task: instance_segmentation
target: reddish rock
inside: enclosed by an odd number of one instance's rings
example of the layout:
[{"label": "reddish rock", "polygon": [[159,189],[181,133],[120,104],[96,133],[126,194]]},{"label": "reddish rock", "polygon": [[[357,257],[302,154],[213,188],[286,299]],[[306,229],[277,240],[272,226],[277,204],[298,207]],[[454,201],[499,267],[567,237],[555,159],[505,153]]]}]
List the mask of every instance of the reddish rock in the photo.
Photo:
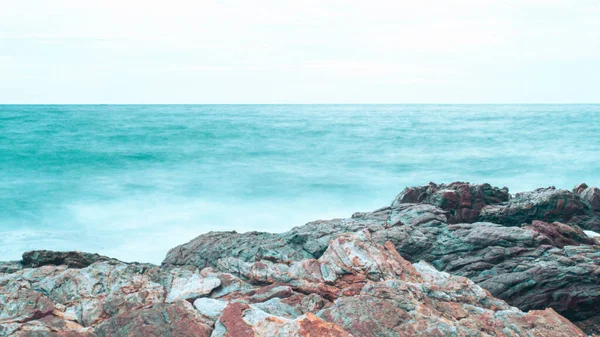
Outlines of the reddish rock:
[{"label": "reddish rock", "polygon": [[27,289],[20,289],[14,292],[0,293],[0,324],[21,323],[38,319],[50,315],[55,309],[53,302],[38,292]]},{"label": "reddish rock", "polygon": [[418,187],[408,187],[395,198],[392,207],[396,207],[404,203],[422,203],[434,205],[447,212],[447,223],[473,222],[478,220],[481,209],[488,205],[497,204],[508,201],[510,197],[507,188],[499,189],[488,184],[474,185],[463,182],[454,182],[448,185],[444,184],[439,185],[432,183],[426,186]]},{"label": "reddish rock", "polygon": [[237,302],[231,302],[225,309],[220,319],[221,325],[222,323],[227,331],[225,336],[232,337],[254,337],[254,333],[250,325],[243,321],[243,311],[249,308],[248,304],[244,304]]},{"label": "reddish rock", "polygon": [[351,335],[340,327],[334,324],[324,321],[311,313],[307,313],[306,316],[298,320],[298,323],[300,327],[299,332],[302,337],[347,337]]},{"label": "reddish rock", "polygon": [[530,192],[517,193],[515,196],[505,203],[487,206],[482,210],[478,221],[486,221],[509,226],[517,226],[524,223],[528,223],[534,220],[539,220],[547,222],[558,222],[567,223],[577,216],[584,215],[586,211],[585,207],[578,196],[569,191],[550,187],[548,188],[540,188]]},{"label": "reddish rock", "polygon": [[160,303],[147,308],[126,312],[111,318],[98,325],[95,329],[95,334],[99,337],[136,337],[159,336],[204,337],[209,337],[212,332],[212,322],[198,313],[189,302],[180,300],[172,303]]},{"label": "reddish rock", "polygon": [[522,228],[535,231],[549,238],[553,246],[560,248],[569,245],[573,245],[577,246],[583,244],[592,245],[596,244],[595,240],[589,237],[580,229],[576,227],[572,227],[558,222],[550,223],[534,220],[531,225],[526,225]]}]

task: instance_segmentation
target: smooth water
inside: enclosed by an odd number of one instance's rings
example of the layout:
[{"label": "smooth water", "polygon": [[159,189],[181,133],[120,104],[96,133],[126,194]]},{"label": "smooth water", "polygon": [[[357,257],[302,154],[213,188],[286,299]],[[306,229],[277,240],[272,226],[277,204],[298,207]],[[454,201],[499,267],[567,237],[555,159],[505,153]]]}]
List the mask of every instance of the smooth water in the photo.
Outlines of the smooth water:
[{"label": "smooth water", "polygon": [[0,106],[0,260],[18,259],[23,251],[34,249],[77,250],[96,252],[129,261],[160,262],[168,249],[210,230],[259,230],[280,232],[311,220],[350,216],[354,211],[368,211],[388,204],[405,186],[454,181],[487,182],[500,186],[508,186],[513,192],[551,185],[569,189],[581,181],[600,185],[600,105],[240,105],[66,106]]}]

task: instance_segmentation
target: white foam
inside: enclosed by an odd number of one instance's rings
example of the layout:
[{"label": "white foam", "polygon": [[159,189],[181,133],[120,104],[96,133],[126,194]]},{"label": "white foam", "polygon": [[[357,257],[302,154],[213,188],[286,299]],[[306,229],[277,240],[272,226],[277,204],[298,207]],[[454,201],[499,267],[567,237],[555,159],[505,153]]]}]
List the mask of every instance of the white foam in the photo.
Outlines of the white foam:
[{"label": "white foam", "polygon": [[18,260],[24,251],[37,249],[62,250],[76,250],[97,253],[129,262],[137,261],[159,264],[164,258],[169,249],[189,241],[201,234],[211,231],[228,231],[235,230],[239,232],[254,231],[283,232],[312,220],[349,217],[358,207],[351,203],[346,204],[339,200],[322,200],[302,198],[281,200],[268,199],[246,200],[237,199],[225,200],[209,200],[202,198],[188,198],[156,194],[102,202],[82,201],[63,206],[64,212],[44,214],[45,222],[43,229],[19,229],[0,232],[0,260]]},{"label": "white foam", "polygon": [[583,232],[589,237],[591,238],[600,237],[600,234],[590,230],[584,230]]}]

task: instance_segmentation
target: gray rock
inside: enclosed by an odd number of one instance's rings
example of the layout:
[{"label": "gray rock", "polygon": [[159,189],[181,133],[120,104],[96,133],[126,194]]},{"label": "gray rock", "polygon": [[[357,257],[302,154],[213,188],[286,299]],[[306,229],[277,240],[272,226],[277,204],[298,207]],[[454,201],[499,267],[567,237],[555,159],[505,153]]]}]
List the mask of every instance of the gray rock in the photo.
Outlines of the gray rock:
[{"label": "gray rock", "polygon": [[29,251],[24,253],[21,263],[24,268],[34,268],[46,265],[65,265],[71,268],[84,268],[96,262],[107,261],[111,260],[115,261],[117,260],[97,254],[88,253],[73,251],[66,252],[42,250],[37,250],[35,251]]}]

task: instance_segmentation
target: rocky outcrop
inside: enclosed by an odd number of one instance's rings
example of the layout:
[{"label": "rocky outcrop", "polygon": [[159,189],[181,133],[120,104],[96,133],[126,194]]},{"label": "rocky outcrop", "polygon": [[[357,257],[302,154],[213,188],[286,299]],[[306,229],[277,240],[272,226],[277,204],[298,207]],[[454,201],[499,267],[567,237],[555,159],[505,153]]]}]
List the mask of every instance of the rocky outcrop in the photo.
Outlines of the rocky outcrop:
[{"label": "rocky outcrop", "polygon": [[500,189],[487,184],[477,185],[473,185],[463,182],[455,182],[447,185],[445,184],[437,185],[431,182],[429,185],[420,187],[408,187],[396,197],[391,206],[396,207],[401,204],[412,203],[423,203],[433,205],[447,212],[447,222],[451,224],[465,222],[470,223],[478,220],[481,210],[488,205],[497,204],[508,201],[510,196],[506,187]]},{"label": "rocky outcrop", "polygon": [[508,201],[504,203],[488,206],[483,209],[478,220],[485,221],[506,225],[518,225],[536,220],[551,222],[557,221],[562,222],[569,222],[575,217],[585,215],[585,210],[584,205],[578,196],[569,191],[551,187],[547,188],[542,188],[529,192],[518,193]]},{"label": "rocky outcrop", "polygon": [[377,244],[369,230],[360,230],[352,234],[342,234],[332,240],[318,259],[310,258],[295,261],[271,259],[247,260],[244,255],[219,259],[215,268],[152,267],[113,261],[97,262],[81,269],[50,265],[0,275],[0,336],[224,336],[329,336],[333,337],[364,336],[586,336],[581,330],[551,309],[526,313],[494,297],[490,293],[466,278],[438,271],[430,264],[423,262],[412,264],[401,257],[392,243]]},{"label": "rocky outcrop", "polygon": [[581,228],[594,229],[593,224],[600,218],[589,202],[580,197],[583,191],[590,190],[587,186],[576,193],[552,188],[542,189],[510,196],[507,190],[486,185],[471,185],[464,182],[408,188],[398,195],[391,205],[372,212],[356,213],[351,218],[312,222],[282,234],[214,232],[199,237],[169,252],[163,264],[168,267],[185,265],[218,267],[217,262],[233,258],[239,262],[252,263],[258,260],[287,263],[307,259],[320,259],[330,241],[343,233],[368,229],[377,243],[391,242],[404,258],[412,262],[427,261],[440,270],[469,278],[496,296],[524,310],[541,310],[549,307],[577,322],[594,320],[600,310],[600,250],[597,239],[590,238]]},{"label": "rocky outcrop", "polygon": [[392,207],[396,207],[401,204],[414,203],[433,205],[446,212],[447,224],[482,222],[490,222],[507,226],[517,226],[537,220],[552,222],[572,223],[586,229],[600,230],[600,189],[582,184],[575,187],[572,192],[551,187],[537,189],[533,191],[518,193],[511,197],[506,187],[499,189],[488,184],[474,185],[462,182],[455,182],[447,185],[431,183],[427,186],[415,187],[408,187],[395,198]]},{"label": "rocky outcrop", "polygon": [[21,261],[14,261],[0,262],[0,273],[11,273],[19,270],[23,268],[35,268],[47,265],[65,265],[71,268],[83,268],[88,266],[95,262],[115,260],[111,258],[97,254],[73,251],[62,252],[60,251],[35,250],[23,253]]},{"label": "rocky outcrop", "polygon": [[93,329],[96,336],[101,337],[113,337],[122,336],[135,337],[158,336],[205,337],[211,336],[213,323],[202,315],[188,302],[181,300],[170,303],[160,303],[137,310],[125,311],[102,322]]},{"label": "rocky outcrop", "polygon": [[0,336],[381,336],[585,336],[599,331],[600,311],[600,247],[590,231],[598,216],[594,205],[596,190],[580,184],[573,192],[549,188],[511,196],[508,191],[485,184],[451,183],[405,189],[390,205],[372,212],[354,213],[351,218],[312,222],[280,234],[261,233],[211,232],[170,250],[161,266],[124,262],[88,253],[36,251],[25,253],[22,261],[0,263]]},{"label": "rocky outcrop", "polygon": [[114,259],[96,254],[74,251],[68,251],[64,252],[60,251],[35,250],[23,253],[21,261],[16,261],[0,262],[0,273],[10,273],[25,268],[35,268],[50,265],[58,266],[60,265],[64,265],[70,268],[84,268],[96,262],[105,261],[118,261]]}]

